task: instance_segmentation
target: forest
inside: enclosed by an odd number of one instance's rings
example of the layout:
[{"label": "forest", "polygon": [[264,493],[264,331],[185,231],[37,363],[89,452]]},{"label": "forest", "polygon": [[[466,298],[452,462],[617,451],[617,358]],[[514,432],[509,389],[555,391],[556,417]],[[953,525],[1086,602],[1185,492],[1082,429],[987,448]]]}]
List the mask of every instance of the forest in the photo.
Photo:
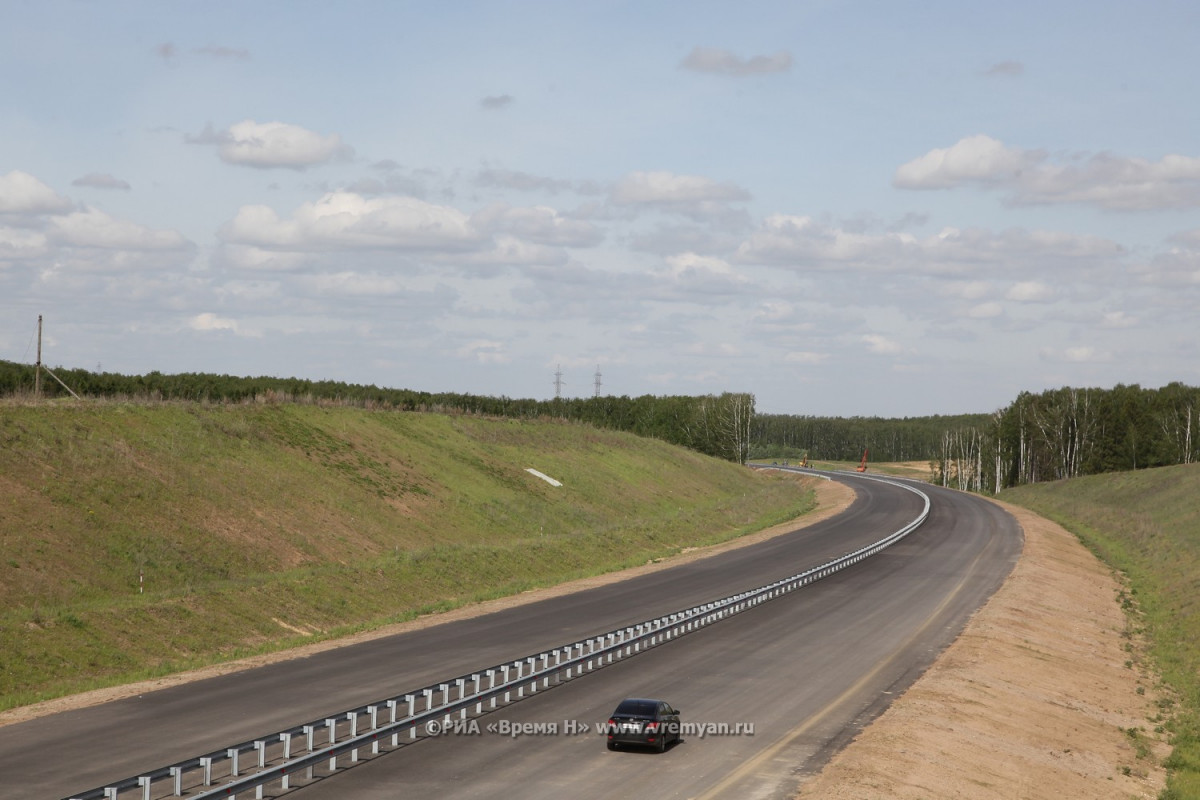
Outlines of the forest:
[{"label": "forest", "polygon": [[[1019,395],[1010,405],[993,413],[905,418],[844,418],[756,413],[754,394],[729,392],[703,396],[619,396],[542,400],[419,391],[294,378],[242,377],[201,373],[126,375],[77,369],[59,369],[41,378],[41,395],[48,397],[80,396],[222,403],[283,402],[333,403],[382,410],[441,412],[515,418],[557,418],[653,437],[742,464],[751,459],[817,459],[829,461],[857,461],[867,449],[873,462],[928,461],[938,482],[961,489],[992,493],[1012,486],[1106,472],[1191,463],[1200,459],[1200,389],[1176,382],[1155,390],[1123,384],[1110,389],[1069,387]],[[0,396],[31,396],[35,391],[36,369],[29,365],[0,360]]]}]

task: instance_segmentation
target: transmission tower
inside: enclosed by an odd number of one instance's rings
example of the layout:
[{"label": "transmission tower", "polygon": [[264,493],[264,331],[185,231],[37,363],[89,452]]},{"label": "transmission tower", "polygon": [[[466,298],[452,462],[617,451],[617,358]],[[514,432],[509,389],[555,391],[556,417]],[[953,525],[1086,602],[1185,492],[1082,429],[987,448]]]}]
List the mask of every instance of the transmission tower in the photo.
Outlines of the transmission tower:
[{"label": "transmission tower", "polygon": [[601,374],[599,365],[597,365],[596,371],[594,377],[594,386],[595,388],[594,397],[600,397],[602,384],[601,379]]},{"label": "transmission tower", "polygon": [[562,379],[562,375],[561,366],[557,364],[556,368],[554,385],[555,387],[555,399],[561,399],[561,393],[564,382]]}]

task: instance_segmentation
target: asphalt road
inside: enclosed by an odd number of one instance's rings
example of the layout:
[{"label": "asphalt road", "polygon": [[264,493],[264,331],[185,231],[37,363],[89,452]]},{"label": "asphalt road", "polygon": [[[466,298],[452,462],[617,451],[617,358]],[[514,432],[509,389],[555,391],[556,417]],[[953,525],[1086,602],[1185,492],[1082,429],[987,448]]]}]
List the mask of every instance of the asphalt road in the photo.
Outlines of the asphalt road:
[{"label": "asphalt road", "polygon": [[[804,772],[813,771],[920,674],[1008,574],[1021,549],[1021,530],[1009,515],[981,498],[925,487],[934,501],[928,522],[896,546],[823,581],[725,621],[482,717],[480,734],[424,739],[292,792],[298,798],[393,798],[397,796],[571,798],[635,793],[666,797],[786,797]],[[894,486],[845,476],[858,495],[849,510],[833,519],[762,543],[609,586],[90,708],[0,728],[0,780],[5,796],[53,799],[115,779],[533,652],[785,577],[879,539],[918,515],[921,498]],[[565,732],[602,723],[622,696],[662,696],[683,710],[686,723],[752,723],[754,735],[690,737],[664,754],[607,751],[599,735]],[[558,734],[512,738],[485,728],[536,722]]]}]

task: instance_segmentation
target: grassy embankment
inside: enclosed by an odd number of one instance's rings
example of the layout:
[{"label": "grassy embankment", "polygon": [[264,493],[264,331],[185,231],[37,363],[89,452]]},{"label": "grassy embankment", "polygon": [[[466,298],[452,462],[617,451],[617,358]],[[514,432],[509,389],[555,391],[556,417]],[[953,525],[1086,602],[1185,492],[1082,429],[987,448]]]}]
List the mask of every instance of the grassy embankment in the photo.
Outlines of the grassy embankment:
[{"label": "grassy embankment", "polygon": [[[0,403],[0,708],[159,675],[408,619],[425,613],[634,565],[766,527],[811,510],[814,496],[791,479],[765,475],[652,440],[555,421],[526,422],[296,405],[224,406],[120,403],[24,404]],[[531,466],[564,483],[559,489],[525,472]]]},{"label": "grassy embankment", "polygon": [[1149,722],[1166,727],[1174,750],[1166,763],[1171,772],[1162,799],[1200,798],[1200,465],[1192,465],[1096,476],[1061,482],[1021,487],[1003,492],[999,498],[1029,508],[1074,532],[1099,557],[1127,577],[1128,595],[1122,590],[1121,601],[1134,612],[1147,637],[1152,658],[1168,689],[1160,717]]}]

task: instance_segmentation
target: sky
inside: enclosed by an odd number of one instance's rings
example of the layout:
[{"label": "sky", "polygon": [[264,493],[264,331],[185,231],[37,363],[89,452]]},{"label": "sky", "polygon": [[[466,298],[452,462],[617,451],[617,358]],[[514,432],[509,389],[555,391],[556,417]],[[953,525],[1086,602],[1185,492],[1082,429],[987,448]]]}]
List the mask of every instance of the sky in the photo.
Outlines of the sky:
[{"label": "sky", "polygon": [[0,0],[0,360],[35,363],[38,315],[44,315],[44,364],[130,374],[195,372],[333,380],[395,388],[526,398],[752,393],[760,413],[895,417],[994,412],[1026,390],[1200,381],[1200,3],[1066,1],[576,2],[85,2]]}]

